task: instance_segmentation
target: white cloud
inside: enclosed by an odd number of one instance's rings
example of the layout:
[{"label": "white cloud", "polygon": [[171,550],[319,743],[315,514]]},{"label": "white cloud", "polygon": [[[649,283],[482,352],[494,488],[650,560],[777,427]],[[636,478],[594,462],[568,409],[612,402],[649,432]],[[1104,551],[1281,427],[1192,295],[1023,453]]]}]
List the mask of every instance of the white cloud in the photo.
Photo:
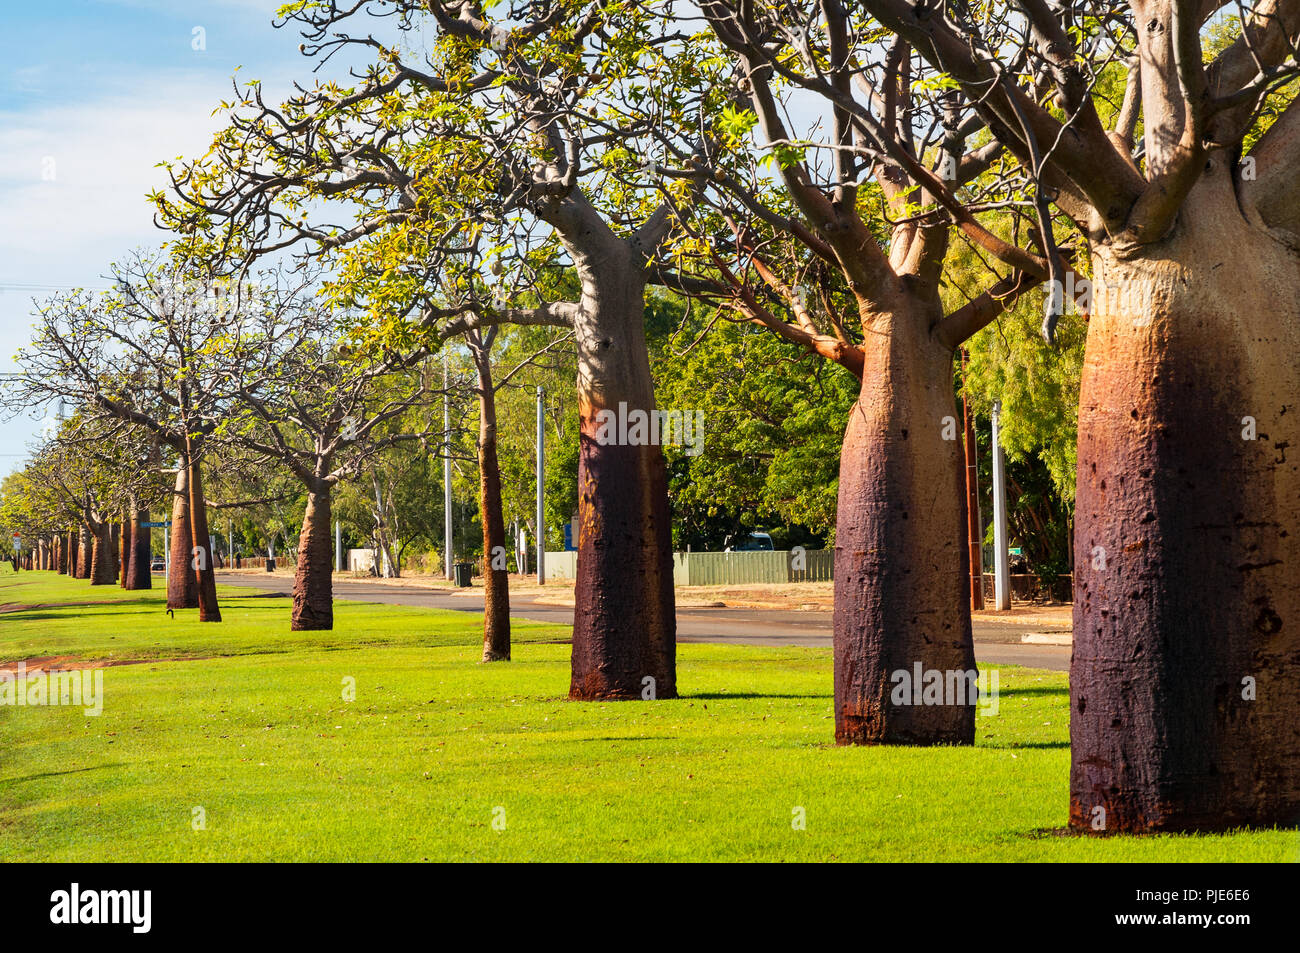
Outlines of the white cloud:
[{"label": "white cloud", "polygon": [[[206,152],[220,119],[212,109],[229,91],[228,79],[157,74],[115,79],[112,93],[81,103],[0,113],[0,255],[0,371],[12,368],[11,355],[29,339],[31,299],[49,293],[2,288],[6,284],[99,287],[108,264],[138,246],[156,246],[167,238],[154,224],[146,193],[167,183],[166,172],[155,163],[178,156],[199,156]],[[0,475],[17,466],[26,442],[41,429],[38,419],[0,420]],[[52,170],[53,181],[41,178]]]},{"label": "white cloud", "polygon": [[181,85],[156,81],[136,93],[83,104],[56,106],[23,113],[0,113],[0,219],[18,226],[0,231],[0,251],[7,262],[16,254],[46,274],[54,263],[80,263],[84,255],[110,241],[120,250],[132,243],[162,237],[153,228],[146,192],[167,182],[164,170],[155,167],[158,162],[179,155],[194,156],[205,152],[220,119],[210,114],[223,91],[208,84]]}]

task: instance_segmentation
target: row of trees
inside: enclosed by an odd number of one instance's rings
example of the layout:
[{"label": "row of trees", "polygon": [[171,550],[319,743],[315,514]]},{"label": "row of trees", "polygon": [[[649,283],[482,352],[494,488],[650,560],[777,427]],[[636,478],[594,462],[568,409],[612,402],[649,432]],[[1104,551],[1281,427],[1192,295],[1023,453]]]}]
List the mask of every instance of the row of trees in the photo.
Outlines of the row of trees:
[{"label": "row of trees", "polygon": [[[152,196],[174,260],[209,276],[242,276],[263,256],[288,255],[323,273],[322,298],[348,316],[361,367],[394,369],[462,338],[478,358],[502,325],[558,328],[576,347],[578,570],[571,691],[572,698],[674,697],[677,687],[667,464],[659,446],[599,439],[602,413],[656,409],[646,322],[653,286],[669,289],[710,316],[693,349],[729,323],[745,323],[834,370],[827,406],[849,385],[835,499],[835,719],[841,743],[973,743],[975,705],[892,706],[890,672],[973,670],[960,444],[950,438],[954,352],[1038,287],[1049,348],[1070,309],[1088,316],[1077,424],[1071,824],[1137,830],[1291,821],[1300,807],[1297,640],[1300,467],[1291,459],[1300,350],[1293,88],[1300,10],[1296,0],[1257,0],[1221,14],[1217,0],[971,2],[967,0],[713,0],[700,4],[523,0],[489,9],[471,0],[288,3],[279,16],[302,31],[306,56],[362,64],[269,105],[257,83],[238,88],[211,151],[171,165],[172,186]],[[153,391],[174,424],[93,380],[74,399],[139,424],[186,457],[192,502],[199,499],[197,457],[218,426],[210,401],[238,406],[249,450],[289,466],[325,508],[342,419],[277,436],[253,395],[275,375],[198,390],[187,375],[241,342],[181,343],[183,373]],[[484,501],[495,498],[490,362],[478,361]],[[1022,348],[1018,383],[1031,391],[1070,376]],[[320,586],[299,571],[300,618],[321,619]],[[503,579],[493,578],[488,617],[501,617]],[[503,530],[488,514],[483,547],[492,552]],[[1047,458],[1059,486],[1071,453]]]}]

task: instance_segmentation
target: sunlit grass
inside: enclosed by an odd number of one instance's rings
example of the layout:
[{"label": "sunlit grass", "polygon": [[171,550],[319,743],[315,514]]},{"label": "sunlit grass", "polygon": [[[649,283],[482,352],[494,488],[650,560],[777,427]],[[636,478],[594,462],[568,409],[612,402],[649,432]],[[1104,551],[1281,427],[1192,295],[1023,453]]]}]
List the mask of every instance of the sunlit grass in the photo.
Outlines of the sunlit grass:
[{"label": "sunlit grass", "polygon": [[[569,702],[567,628],[519,624],[513,663],[479,665],[481,620],[477,614],[339,602],[334,633],[288,633],[288,601],[224,589],[226,623],[206,625],[161,613],[161,592],[136,594],[37,573],[0,576],[0,603],[74,602],[104,593],[115,605],[0,614],[0,659],[41,655],[165,659],[106,669],[104,714],[96,719],[71,708],[0,708],[0,860],[693,860],[1285,860],[1297,855],[1294,830],[1207,836],[1078,838],[1055,833],[1067,820],[1068,700],[1065,674],[1001,667],[999,714],[980,718],[977,748],[836,748],[832,743],[830,651],[705,645],[679,647],[680,700],[594,704]],[[195,807],[202,809],[207,826],[194,830]],[[356,700],[343,698],[350,679]]]}]

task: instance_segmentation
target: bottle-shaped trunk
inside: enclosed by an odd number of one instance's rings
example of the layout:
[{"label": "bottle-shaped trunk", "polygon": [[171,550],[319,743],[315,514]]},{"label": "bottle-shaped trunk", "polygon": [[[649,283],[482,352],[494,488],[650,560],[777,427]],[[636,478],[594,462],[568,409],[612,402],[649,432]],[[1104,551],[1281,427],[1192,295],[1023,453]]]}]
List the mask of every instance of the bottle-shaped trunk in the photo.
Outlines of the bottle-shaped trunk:
[{"label": "bottle-shaped trunk", "polygon": [[973,744],[978,690],[969,608],[969,560],[965,537],[963,452],[953,390],[953,351],[928,337],[931,315],[906,311],[874,316],[864,344],[866,355],[863,385],[847,426],[841,455],[835,554],[833,623],[836,738],[840,744]]},{"label": "bottle-shaped trunk", "polygon": [[167,583],[168,594],[167,605],[170,609],[195,608],[199,607],[198,582],[197,577],[192,568],[192,538],[190,520],[189,475],[184,456],[178,469],[173,496]]},{"label": "bottle-shaped trunk", "polygon": [[292,630],[328,630],[333,628],[332,599],[331,485],[322,483],[310,490],[299,540],[293,592]]},{"label": "bottle-shaped trunk", "polygon": [[151,528],[146,525],[151,519],[148,510],[136,509],[132,515],[133,523],[131,536],[132,550],[127,588],[134,590],[147,590],[152,588],[152,571]]},{"label": "bottle-shaped trunk", "polygon": [[644,288],[636,268],[612,262],[601,263],[602,280],[585,282],[584,299],[576,321],[580,439],[578,478],[578,550],[570,698],[579,699],[647,699],[676,697],[674,588],[666,471],[661,445],[664,430],[650,419],[656,410],[644,332]]},{"label": "bottle-shaped trunk", "polygon": [[131,513],[127,511],[122,516],[119,534],[119,583],[121,588],[130,589],[130,573],[133,550],[132,538],[134,523]]},{"label": "bottle-shaped trunk", "polygon": [[1081,391],[1076,514],[1074,644],[1071,668],[1071,825],[1083,831],[1212,830],[1247,824],[1292,824],[1300,811],[1300,257],[1242,219],[1225,175],[1209,176],[1191,195],[1170,238],[1126,260],[1104,250],[1094,258],[1097,276]]},{"label": "bottle-shaped trunk", "polygon": [[187,457],[189,464],[189,517],[192,540],[190,571],[195,579],[198,599],[200,622],[221,622],[221,616],[216,593],[213,557],[206,513],[206,499],[204,495],[199,454],[191,447]]},{"label": "bottle-shaped trunk", "polygon": [[78,531],[77,560],[76,579],[91,579],[91,574],[93,547],[93,535],[89,527],[83,524]]},{"label": "bottle-shaped trunk", "polygon": [[112,532],[110,522],[106,520],[99,523],[93,528],[91,548],[91,558],[90,577],[91,585],[112,585],[116,580],[114,569]]}]

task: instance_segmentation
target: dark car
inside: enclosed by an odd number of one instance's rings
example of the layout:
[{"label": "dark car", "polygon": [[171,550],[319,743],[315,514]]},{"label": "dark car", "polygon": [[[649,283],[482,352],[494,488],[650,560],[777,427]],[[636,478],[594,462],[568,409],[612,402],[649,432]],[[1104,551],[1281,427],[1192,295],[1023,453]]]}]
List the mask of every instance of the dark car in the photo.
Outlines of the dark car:
[{"label": "dark car", "polygon": [[152,561],[150,566],[151,572],[165,572],[165,564],[162,557],[155,557]]},{"label": "dark car", "polygon": [[774,551],[774,546],[770,534],[763,532],[753,532],[742,536],[728,536],[725,542],[725,551]]}]

